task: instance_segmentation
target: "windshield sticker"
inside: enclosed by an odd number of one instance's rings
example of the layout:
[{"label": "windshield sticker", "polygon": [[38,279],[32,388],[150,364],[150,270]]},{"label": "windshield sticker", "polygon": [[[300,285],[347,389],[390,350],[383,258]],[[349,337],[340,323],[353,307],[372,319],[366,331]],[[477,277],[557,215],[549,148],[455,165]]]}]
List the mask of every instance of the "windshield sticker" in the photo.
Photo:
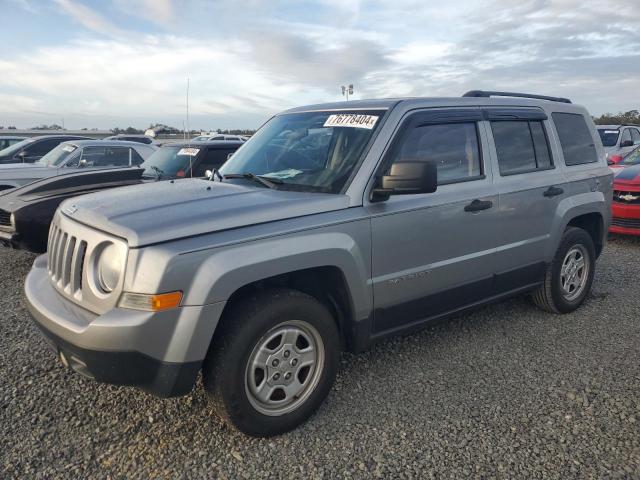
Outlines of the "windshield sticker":
[{"label": "windshield sticker", "polygon": [[67,145],[63,147],[62,150],[66,152],[73,152],[76,148],[76,147],[71,145]]},{"label": "windshield sticker", "polygon": [[619,132],[616,130],[605,130],[604,133],[607,134],[616,134]]},{"label": "windshield sticker", "polygon": [[200,150],[199,148],[183,148],[178,151],[177,155],[197,156]]},{"label": "windshield sticker", "polygon": [[276,172],[272,172],[262,175],[265,177],[270,178],[274,178],[283,179],[292,178],[302,173],[303,173],[303,171],[294,169],[287,169],[280,171]]},{"label": "windshield sticker", "polygon": [[378,119],[378,116],[372,115],[346,114],[339,114],[335,115],[330,115],[325,122],[323,126],[326,127],[345,127],[356,128],[373,129]]}]

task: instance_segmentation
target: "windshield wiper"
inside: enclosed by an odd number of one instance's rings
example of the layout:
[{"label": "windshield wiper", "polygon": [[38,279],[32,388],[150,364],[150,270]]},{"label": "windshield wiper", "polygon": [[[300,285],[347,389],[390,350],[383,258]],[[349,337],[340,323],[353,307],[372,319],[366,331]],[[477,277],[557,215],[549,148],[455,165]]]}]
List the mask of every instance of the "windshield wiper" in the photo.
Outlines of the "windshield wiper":
[{"label": "windshield wiper", "polygon": [[284,183],[281,179],[262,176],[260,175],[256,175],[250,172],[246,173],[238,174],[230,174],[224,175],[223,179],[227,179],[242,178],[252,180],[265,186],[271,189],[277,189],[277,186]]},{"label": "windshield wiper", "polygon": [[161,169],[158,167],[154,165],[151,165],[150,168],[157,174],[157,178],[160,179],[161,179],[164,174],[165,176],[165,172]]}]

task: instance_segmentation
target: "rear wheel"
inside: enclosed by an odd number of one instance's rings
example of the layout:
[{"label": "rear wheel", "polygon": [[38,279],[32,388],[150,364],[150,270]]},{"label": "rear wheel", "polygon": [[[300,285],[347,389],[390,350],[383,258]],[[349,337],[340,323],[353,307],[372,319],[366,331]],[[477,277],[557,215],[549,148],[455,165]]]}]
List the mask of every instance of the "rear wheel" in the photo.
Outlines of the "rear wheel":
[{"label": "rear wheel", "polygon": [[203,367],[204,385],[217,411],[223,419],[245,433],[256,436],[272,436],[291,430],[307,419],[324,400],[334,381],[339,359],[339,337],[335,321],[326,307],[313,297],[294,290],[278,289],[268,291],[239,301],[232,305],[213,341]]},{"label": "rear wheel", "polygon": [[579,308],[591,289],[595,270],[596,253],[592,238],[586,231],[575,227],[569,227],[565,232],[552,262],[547,268],[544,283],[533,293],[532,298],[537,305],[545,310],[557,313],[567,313]]}]

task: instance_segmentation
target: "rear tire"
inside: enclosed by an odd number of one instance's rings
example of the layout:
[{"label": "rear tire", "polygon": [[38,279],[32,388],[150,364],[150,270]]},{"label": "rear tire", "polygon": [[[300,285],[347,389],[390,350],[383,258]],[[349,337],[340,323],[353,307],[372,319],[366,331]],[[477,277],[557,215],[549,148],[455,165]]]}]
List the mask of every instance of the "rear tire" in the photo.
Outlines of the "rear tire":
[{"label": "rear tire", "polygon": [[531,295],[535,304],[544,310],[555,313],[568,313],[573,311],[581,305],[591,289],[595,271],[596,252],[592,238],[585,230],[575,227],[569,227],[565,231],[555,255],[551,263],[547,268],[543,284]]},{"label": "rear tire", "polygon": [[340,352],[340,339],[334,319],[326,307],[313,297],[295,290],[285,289],[272,289],[240,300],[231,305],[216,333],[203,366],[203,384],[216,410],[223,420],[248,435],[263,437],[273,436],[292,430],[310,417],[329,393],[337,372]]}]

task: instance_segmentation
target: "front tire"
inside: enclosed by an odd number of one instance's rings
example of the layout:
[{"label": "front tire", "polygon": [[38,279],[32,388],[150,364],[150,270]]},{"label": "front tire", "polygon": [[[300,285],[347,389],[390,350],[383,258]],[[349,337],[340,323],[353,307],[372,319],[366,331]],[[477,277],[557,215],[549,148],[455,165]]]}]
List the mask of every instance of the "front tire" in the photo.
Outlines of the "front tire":
[{"label": "front tire", "polygon": [[547,267],[544,282],[532,295],[533,302],[542,309],[555,313],[568,313],[573,311],[581,305],[591,289],[595,271],[596,252],[592,238],[584,229],[573,227],[569,227],[564,233],[557,251],[551,264]]},{"label": "front tire", "polygon": [[334,319],[326,307],[316,299],[299,291],[286,289],[273,289],[239,300],[230,306],[213,341],[203,367],[203,383],[217,412],[224,420],[248,435],[264,437],[280,434],[293,429],[310,417],[327,396],[334,381],[339,363],[340,339]]}]

